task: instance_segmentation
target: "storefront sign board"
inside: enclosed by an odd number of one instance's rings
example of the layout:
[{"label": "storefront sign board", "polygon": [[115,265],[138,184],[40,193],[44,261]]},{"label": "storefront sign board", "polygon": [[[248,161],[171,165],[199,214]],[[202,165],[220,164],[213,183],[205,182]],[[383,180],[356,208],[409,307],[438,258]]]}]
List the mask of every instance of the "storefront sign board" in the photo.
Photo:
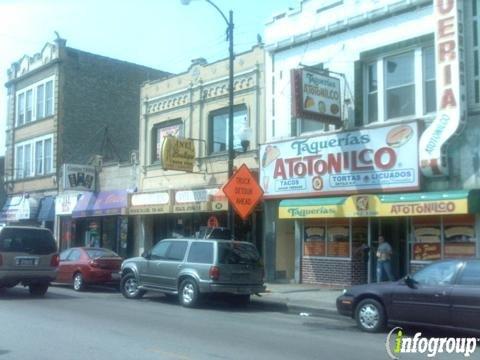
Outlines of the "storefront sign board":
[{"label": "storefront sign board", "polygon": [[95,167],[88,165],[64,164],[63,167],[63,189],[66,190],[89,191],[95,191]]},{"label": "storefront sign board", "polygon": [[320,196],[330,194],[357,193],[361,191],[377,190],[382,191],[417,190],[419,187],[418,160],[418,127],[416,121],[404,124],[314,136],[296,138],[292,140],[267,144],[260,146],[260,179],[265,198]]},{"label": "storefront sign board", "polygon": [[186,190],[180,190],[175,192],[175,202],[173,206],[173,213],[188,213],[200,211],[204,212],[207,211],[211,211],[212,206],[211,201],[212,197],[218,192],[219,188],[210,188],[206,189]]},{"label": "storefront sign board", "polygon": [[166,170],[170,170],[192,172],[195,158],[195,147],[192,139],[181,139],[170,135],[165,137],[164,137],[161,154],[162,156],[162,167]]},{"label": "storefront sign board", "polygon": [[448,175],[448,170],[446,152],[446,146],[451,137],[462,129],[461,125],[465,120],[465,86],[463,81],[465,64],[462,63],[461,57],[464,52],[463,45],[463,26],[462,21],[463,11],[462,7],[463,1],[459,0],[433,0],[435,31],[436,74],[437,106],[436,117],[427,129],[422,134],[419,145],[419,163],[422,173],[426,176],[431,177]]},{"label": "storefront sign board", "polygon": [[136,194],[132,194],[130,200],[130,205],[128,213],[132,215],[151,214],[162,214],[171,212],[170,200],[170,196],[168,191],[163,192],[143,193]]},{"label": "storefront sign board", "polygon": [[323,199],[307,199],[310,200],[317,200],[317,204],[313,201],[305,202],[303,205],[301,200],[285,200],[280,203],[279,210],[279,218],[284,219],[312,218],[359,217],[390,217],[413,216],[464,214],[468,214],[468,198],[448,198],[441,200],[407,201],[391,201],[387,196],[365,195],[356,195],[348,197]]},{"label": "storefront sign board", "polygon": [[291,71],[292,95],[292,116],[295,118],[306,118],[339,125],[341,124],[341,101],[340,80],[327,75],[327,72],[323,73],[302,68],[304,69],[295,69]]}]

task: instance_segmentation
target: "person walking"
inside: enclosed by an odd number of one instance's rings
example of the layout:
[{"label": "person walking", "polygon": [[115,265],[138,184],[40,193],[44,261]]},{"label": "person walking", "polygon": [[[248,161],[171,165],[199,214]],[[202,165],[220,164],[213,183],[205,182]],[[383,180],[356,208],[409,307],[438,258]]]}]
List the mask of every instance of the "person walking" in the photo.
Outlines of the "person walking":
[{"label": "person walking", "polygon": [[377,282],[383,281],[383,274],[385,273],[389,281],[394,281],[394,277],[392,273],[391,262],[392,248],[389,243],[385,241],[384,237],[381,234],[378,238],[379,243],[376,254],[377,258]]}]

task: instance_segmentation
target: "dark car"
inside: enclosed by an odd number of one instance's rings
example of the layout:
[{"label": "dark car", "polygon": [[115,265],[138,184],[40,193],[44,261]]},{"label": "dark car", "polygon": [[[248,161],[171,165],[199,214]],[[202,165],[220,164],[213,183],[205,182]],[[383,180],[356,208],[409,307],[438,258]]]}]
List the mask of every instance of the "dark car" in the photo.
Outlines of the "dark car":
[{"label": "dark car", "polygon": [[30,293],[35,296],[43,296],[47,291],[51,281],[55,279],[59,258],[55,240],[50,230],[44,228],[20,226],[5,226],[0,229],[0,289],[15,287],[18,283],[29,287]]},{"label": "dark car", "polygon": [[87,286],[93,284],[119,285],[120,279],[120,270],[122,258],[114,252],[108,249],[100,248],[77,247],[64,250],[60,255],[60,262],[57,273],[56,282],[61,283],[73,284],[73,289],[77,291],[81,291]]},{"label": "dark car", "polygon": [[480,333],[480,259],[470,259],[468,260],[447,260],[435,262],[414,274],[396,282],[388,282],[355,286],[345,290],[336,302],[338,313],[355,318],[360,329],[369,332],[376,332],[384,330],[387,324],[424,326],[458,330],[469,332]]}]

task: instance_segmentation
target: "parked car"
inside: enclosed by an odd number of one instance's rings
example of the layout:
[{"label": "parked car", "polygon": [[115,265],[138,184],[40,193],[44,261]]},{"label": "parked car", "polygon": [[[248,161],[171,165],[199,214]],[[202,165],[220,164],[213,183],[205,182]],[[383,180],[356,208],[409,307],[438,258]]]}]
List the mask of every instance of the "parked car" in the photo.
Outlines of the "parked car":
[{"label": "parked car", "polygon": [[227,240],[183,239],[166,239],[156,244],[151,251],[145,253],[140,257],[125,260],[122,264],[121,292],[127,299],[140,298],[147,291],[156,291],[171,295],[178,295],[180,303],[188,308],[197,305],[203,294],[222,293],[233,295],[232,299],[241,304],[248,304],[251,295],[265,291],[265,287],[263,282],[264,270],[256,247],[252,243]]},{"label": "parked car", "polygon": [[72,284],[74,290],[79,291],[83,290],[89,285],[97,284],[112,285],[118,286],[120,281],[120,268],[123,259],[111,250],[103,248],[75,247],[60,252],[60,263],[58,269],[56,280],[57,283],[63,283]]},{"label": "parked car", "polygon": [[480,333],[480,259],[471,259],[467,260],[445,260],[432,263],[416,273],[412,276],[408,276],[398,281],[354,286],[348,289],[336,300],[338,313],[355,318],[360,329],[367,332],[376,332],[384,330],[387,324],[427,326],[471,332]]},{"label": "parked car", "polygon": [[10,288],[20,284],[24,286],[28,286],[31,294],[35,296],[43,296],[47,291],[51,281],[55,279],[57,267],[59,262],[56,243],[50,230],[44,228],[15,226],[6,226],[0,229],[0,289]]}]

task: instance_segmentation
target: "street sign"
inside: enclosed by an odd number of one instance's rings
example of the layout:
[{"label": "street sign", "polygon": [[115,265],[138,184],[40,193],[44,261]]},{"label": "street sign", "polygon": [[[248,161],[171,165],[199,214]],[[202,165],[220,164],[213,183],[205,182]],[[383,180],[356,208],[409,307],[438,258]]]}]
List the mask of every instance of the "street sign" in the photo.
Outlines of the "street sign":
[{"label": "street sign", "polygon": [[223,188],[223,191],[238,215],[244,220],[249,216],[263,196],[263,191],[250,171],[244,163],[233,176],[229,180]]}]

